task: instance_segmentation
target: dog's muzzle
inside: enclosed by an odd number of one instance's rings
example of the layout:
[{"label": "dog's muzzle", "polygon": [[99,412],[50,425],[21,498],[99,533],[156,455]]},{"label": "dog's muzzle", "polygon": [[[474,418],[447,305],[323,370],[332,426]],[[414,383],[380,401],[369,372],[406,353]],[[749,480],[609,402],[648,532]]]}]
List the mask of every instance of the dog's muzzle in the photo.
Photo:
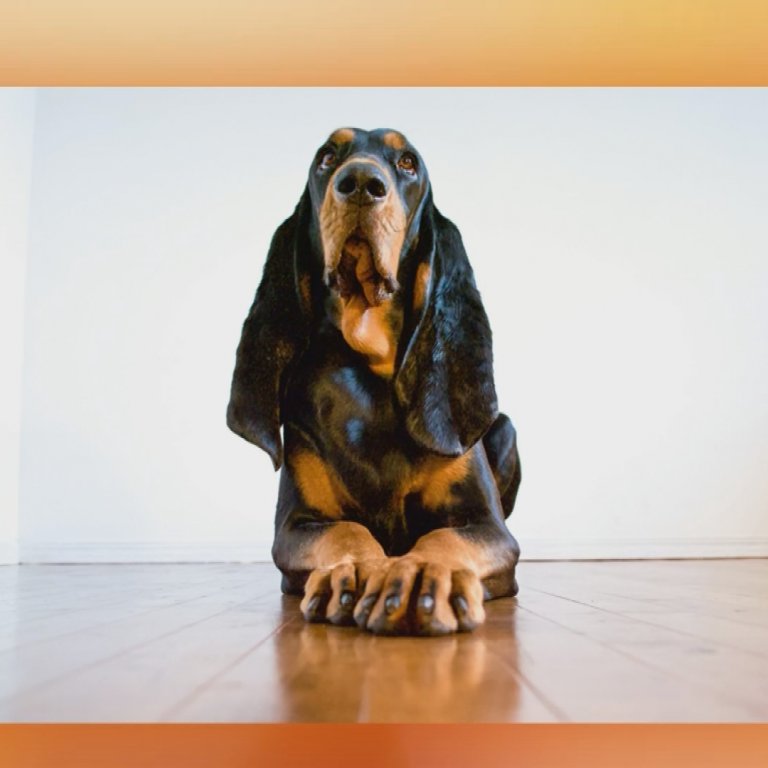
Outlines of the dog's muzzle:
[{"label": "dog's muzzle", "polygon": [[391,180],[383,168],[373,160],[361,159],[348,162],[339,169],[331,183],[329,206],[334,208],[335,232],[326,249],[326,283],[345,300],[357,295],[364,297],[369,305],[376,306],[389,299],[399,286],[395,276],[380,250],[387,245],[382,239],[382,233],[388,230],[387,220],[391,217],[393,188]]}]

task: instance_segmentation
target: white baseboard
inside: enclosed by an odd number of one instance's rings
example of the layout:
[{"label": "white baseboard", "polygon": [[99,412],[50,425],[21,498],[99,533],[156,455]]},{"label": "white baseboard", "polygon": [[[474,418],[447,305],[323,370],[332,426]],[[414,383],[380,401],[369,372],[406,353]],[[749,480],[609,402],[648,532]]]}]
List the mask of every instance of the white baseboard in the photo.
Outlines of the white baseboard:
[{"label": "white baseboard", "polygon": [[[0,562],[49,563],[246,563],[271,561],[271,542],[256,541],[245,544],[238,542],[209,543],[107,542],[74,543],[22,543],[17,551],[15,545],[3,549],[4,544],[0,543]],[[674,539],[635,540],[631,539],[524,539],[520,540],[523,561],[542,560],[687,559],[706,558],[755,557],[768,557],[768,538]]]},{"label": "white baseboard", "polygon": [[0,565],[14,565],[19,563],[19,555],[18,546],[16,541],[4,541],[0,541]]},{"label": "white baseboard", "polygon": [[768,557],[768,538],[744,538],[691,539],[581,539],[524,539],[520,541],[523,560],[581,560],[670,559]]}]

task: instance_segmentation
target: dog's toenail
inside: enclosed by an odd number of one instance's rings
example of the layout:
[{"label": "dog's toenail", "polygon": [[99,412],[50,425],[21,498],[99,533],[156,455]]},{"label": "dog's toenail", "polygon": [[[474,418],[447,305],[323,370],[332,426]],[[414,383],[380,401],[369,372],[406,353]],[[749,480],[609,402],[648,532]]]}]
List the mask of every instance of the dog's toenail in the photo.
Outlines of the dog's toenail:
[{"label": "dog's toenail", "polygon": [[373,594],[364,598],[360,603],[358,608],[355,612],[354,618],[359,627],[364,627],[366,624],[371,611],[378,597],[378,594]]},{"label": "dog's toenail", "polygon": [[425,613],[430,614],[433,612],[435,604],[434,598],[429,594],[425,594],[419,597],[419,606],[421,610]]},{"label": "dog's toenail", "polygon": [[351,607],[354,602],[354,597],[353,593],[348,591],[344,591],[341,595],[339,601],[341,606],[345,608]]},{"label": "dog's toenail", "polygon": [[387,614],[391,614],[399,608],[401,603],[399,595],[395,594],[387,597],[385,601],[385,610]]},{"label": "dog's toenail", "polygon": [[461,595],[456,595],[453,599],[453,605],[456,612],[461,616],[465,616],[468,612],[468,605],[467,601],[465,597]]},{"label": "dog's toenail", "polygon": [[378,594],[373,594],[368,596],[362,601],[361,608],[361,613],[366,615],[370,612],[378,597]]}]

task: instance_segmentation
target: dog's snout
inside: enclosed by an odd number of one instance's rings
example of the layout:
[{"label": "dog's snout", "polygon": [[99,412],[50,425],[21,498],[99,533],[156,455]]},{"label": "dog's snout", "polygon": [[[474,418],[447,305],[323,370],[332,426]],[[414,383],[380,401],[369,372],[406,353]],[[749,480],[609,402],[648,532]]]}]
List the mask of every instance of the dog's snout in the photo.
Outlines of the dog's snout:
[{"label": "dog's snout", "polygon": [[347,202],[356,202],[360,204],[369,204],[379,202],[387,196],[389,189],[389,184],[383,172],[373,164],[368,162],[353,162],[346,165],[338,174],[334,184],[335,191],[338,197]]}]

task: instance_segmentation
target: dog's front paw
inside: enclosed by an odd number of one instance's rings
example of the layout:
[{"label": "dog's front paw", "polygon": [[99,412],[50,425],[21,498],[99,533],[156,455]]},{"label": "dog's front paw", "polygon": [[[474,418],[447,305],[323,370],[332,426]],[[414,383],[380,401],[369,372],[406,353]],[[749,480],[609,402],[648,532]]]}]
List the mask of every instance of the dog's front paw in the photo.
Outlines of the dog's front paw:
[{"label": "dog's front paw", "polygon": [[[350,562],[341,564],[331,569],[317,569],[311,572],[305,585],[303,598],[300,605],[300,609],[306,621],[315,622],[329,621],[338,625],[353,625],[355,607],[362,590],[362,579],[369,570],[377,568],[379,561],[375,561],[366,569],[364,565]],[[385,558],[382,562],[388,562]]]},{"label": "dog's front paw", "polygon": [[441,635],[459,631],[470,631],[482,623],[485,617],[482,586],[476,574],[468,570],[452,570],[441,564],[420,561],[412,557],[406,556],[399,558],[383,558],[379,560],[342,564],[332,569],[312,571],[306,584],[301,609],[306,621],[329,621],[335,624],[354,624],[378,634],[401,635]]},{"label": "dog's front paw", "polygon": [[458,631],[470,631],[483,623],[485,617],[482,586],[476,574],[468,570],[452,570],[439,563],[425,563],[406,556],[396,560],[385,569],[379,570],[369,577],[355,611],[355,619],[358,625],[378,634],[442,635]]}]

